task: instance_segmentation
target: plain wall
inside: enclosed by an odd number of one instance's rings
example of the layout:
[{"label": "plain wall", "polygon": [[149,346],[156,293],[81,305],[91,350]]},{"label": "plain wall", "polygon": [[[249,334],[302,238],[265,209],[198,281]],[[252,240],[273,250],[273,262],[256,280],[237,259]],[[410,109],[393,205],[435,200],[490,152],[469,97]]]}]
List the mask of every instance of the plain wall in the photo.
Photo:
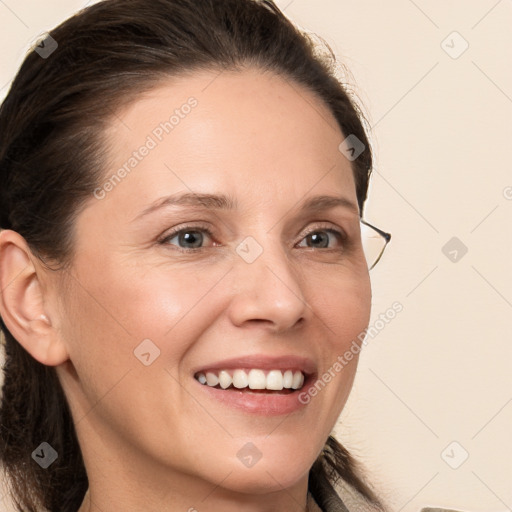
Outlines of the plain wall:
[{"label": "plain wall", "polygon": [[[512,511],[512,324],[512,172],[509,153],[512,143],[512,4],[508,1],[421,1],[277,0],[278,4],[293,21],[323,37],[350,71],[349,82],[356,91],[371,126],[370,134],[376,160],[364,217],[393,235],[381,262],[371,271],[373,294],[371,321],[377,334],[367,337],[353,391],[336,429],[339,438],[365,465],[371,479],[396,512],[415,512],[428,505],[484,512]],[[86,4],[73,0],[7,0],[0,2],[0,98],[4,97],[10,82],[26,51],[40,36]],[[382,316],[397,300],[404,309],[382,327]]]}]

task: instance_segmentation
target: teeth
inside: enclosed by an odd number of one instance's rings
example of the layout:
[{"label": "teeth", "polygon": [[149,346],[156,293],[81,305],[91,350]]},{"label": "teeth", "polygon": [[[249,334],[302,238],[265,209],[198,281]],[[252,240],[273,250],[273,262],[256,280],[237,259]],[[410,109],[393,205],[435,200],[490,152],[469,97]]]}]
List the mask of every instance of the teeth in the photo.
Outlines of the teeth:
[{"label": "teeth", "polygon": [[266,385],[267,389],[274,390],[283,390],[283,375],[281,371],[277,370],[273,370],[268,373],[266,380]]},{"label": "teeth", "polygon": [[252,369],[249,372],[248,376],[249,388],[252,389],[266,389],[266,379],[265,374],[262,370]]},{"label": "teeth", "polygon": [[304,377],[302,373],[300,372],[295,372],[293,376],[292,388],[294,389],[298,389],[299,388],[303,385],[304,379]]},{"label": "teeth", "polygon": [[231,373],[227,370],[222,370],[217,373],[210,372],[200,373],[195,377],[200,383],[213,387],[220,385],[221,389],[226,389],[232,386],[239,389],[249,388],[254,389],[283,390],[283,388],[295,390],[301,388],[304,382],[304,374],[300,371],[285,370],[284,374],[281,370],[271,370],[266,374],[262,369],[252,369],[248,371],[241,369],[236,369]]},{"label": "teeth", "polygon": [[232,378],[228,372],[223,370],[219,372],[219,382],[220,386],[224,389],[228,388],[232,383]]},{"label": "teeth", "polygon": [[249,384],[248,376],[246,372],[243,370],[235,370],[233,374],[233,386],[240,389],[247,387]]},{"label": "teeth", "polygon": [[[207,385],[212,387],[216,386],[219,382],[219,380],[216,374],[209,372],[207,372],[206,375],[206,381]],[[203,375],[205,374],[199,374],[199,376]]]},{"label": "teeth", "polygon": [[286,370],[283,376],[283,387],[288,389],[292,387],[293,377],[293,372],[290,370]]}]

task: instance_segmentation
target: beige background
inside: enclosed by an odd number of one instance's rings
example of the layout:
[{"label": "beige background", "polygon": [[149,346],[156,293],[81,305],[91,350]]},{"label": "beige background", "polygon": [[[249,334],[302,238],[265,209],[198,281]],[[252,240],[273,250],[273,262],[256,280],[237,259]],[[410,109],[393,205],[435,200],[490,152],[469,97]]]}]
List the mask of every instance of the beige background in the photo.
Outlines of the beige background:
[{"label": "beige background", "polygon": [[[337,429],[340,439],[366,464],[370,476],[395,511],[412,512],[430,504],[470,511],[494,512],[512,510],[512,328],[510,322],[512,315],[512,175],[509,153],[512,143],[512,3],[508,0],[455,1],[395,0],[388,2],[372,0],[282,0],[277,2],[292,20],[324,37],[351,72],[350,83],[356,88],[370,122],[376,164],[365,217],[394,236],[380,264],[373,271],[373,323],[397,300],[404,309],[373,338],[368,338],[353,391]],[[30,44],[49,29],[86,4],[76,0],[0,0],[1,98]],[[453,236],[467,247],[468,252],[453,263],[441,250]],[[460,56],[465,40],[469,46]],[[465,455],[469,458],[456,469]]]}]

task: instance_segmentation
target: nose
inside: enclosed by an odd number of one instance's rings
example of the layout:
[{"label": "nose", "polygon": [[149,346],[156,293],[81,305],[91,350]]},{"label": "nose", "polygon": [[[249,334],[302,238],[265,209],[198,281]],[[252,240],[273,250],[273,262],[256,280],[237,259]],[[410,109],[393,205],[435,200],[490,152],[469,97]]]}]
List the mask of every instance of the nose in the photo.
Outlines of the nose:
[{"label": "nose", "polygon": [[234,325],[241,326],[246,323],[266,323],[273,332],[282,332],[295,327],[306,319],[311,313],[311,307],[307,304],[304,292],[304,284],[300,270],[296,265],[292,265],[284,248],[274,241],[266,243],[264,247],[251,237],[249,237],[237,247],[234,268],[231,273],[232,282],[231,291],[233,295],[230,303],[229,314]]}]

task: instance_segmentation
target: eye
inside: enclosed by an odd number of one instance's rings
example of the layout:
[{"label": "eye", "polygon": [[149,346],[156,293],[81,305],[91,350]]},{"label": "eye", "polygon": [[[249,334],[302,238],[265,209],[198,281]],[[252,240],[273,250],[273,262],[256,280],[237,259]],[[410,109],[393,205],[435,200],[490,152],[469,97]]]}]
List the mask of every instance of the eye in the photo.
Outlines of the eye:
[{"label": "eye", "polygon": [[206,233],[211,238],[213,235],[210,229],[205,226],[185,226],[166,235],[159,243],[174,245],[171,240],[177,239],[179,245],[181,242],[184,246],[177,247],[177,249],[186,252],[192,252],[195,250],[203,249],[202,244],[204,240],[203,234]]},{"label": "eye", "polygon": [[[163,245],[176,245],[173,241],[175,238],[178,244],[176,248],[182,252],[196,252],[207,248],[203,246],[204,240],[204,234],[206,233],[207,237],[212,238],[214,233],[206,226],[202,225],[188,225],[175,230],[165,236],[165,237],[158,242]],[[311,241],[311,245],[305,246],[308,248],[327,249],[336,250],[336,247],[329,247],[329,242],[334,234],[343,248],[346,236],[342,231],[329,227],[317,226],[303,237],[302,241]]]},{"label": "eye", "polygon": [[332,247],[328,247],[330,238],[329,235],[335,235],[339,242],[340,241],[342,246],[345,239],[345,234],[338,230],[331,228],[325,228],[317,226],[315,229],[310,231],[303,239],[303,241],[310,241],[313,245],[307,247],[325,249],[329,249]]}]

